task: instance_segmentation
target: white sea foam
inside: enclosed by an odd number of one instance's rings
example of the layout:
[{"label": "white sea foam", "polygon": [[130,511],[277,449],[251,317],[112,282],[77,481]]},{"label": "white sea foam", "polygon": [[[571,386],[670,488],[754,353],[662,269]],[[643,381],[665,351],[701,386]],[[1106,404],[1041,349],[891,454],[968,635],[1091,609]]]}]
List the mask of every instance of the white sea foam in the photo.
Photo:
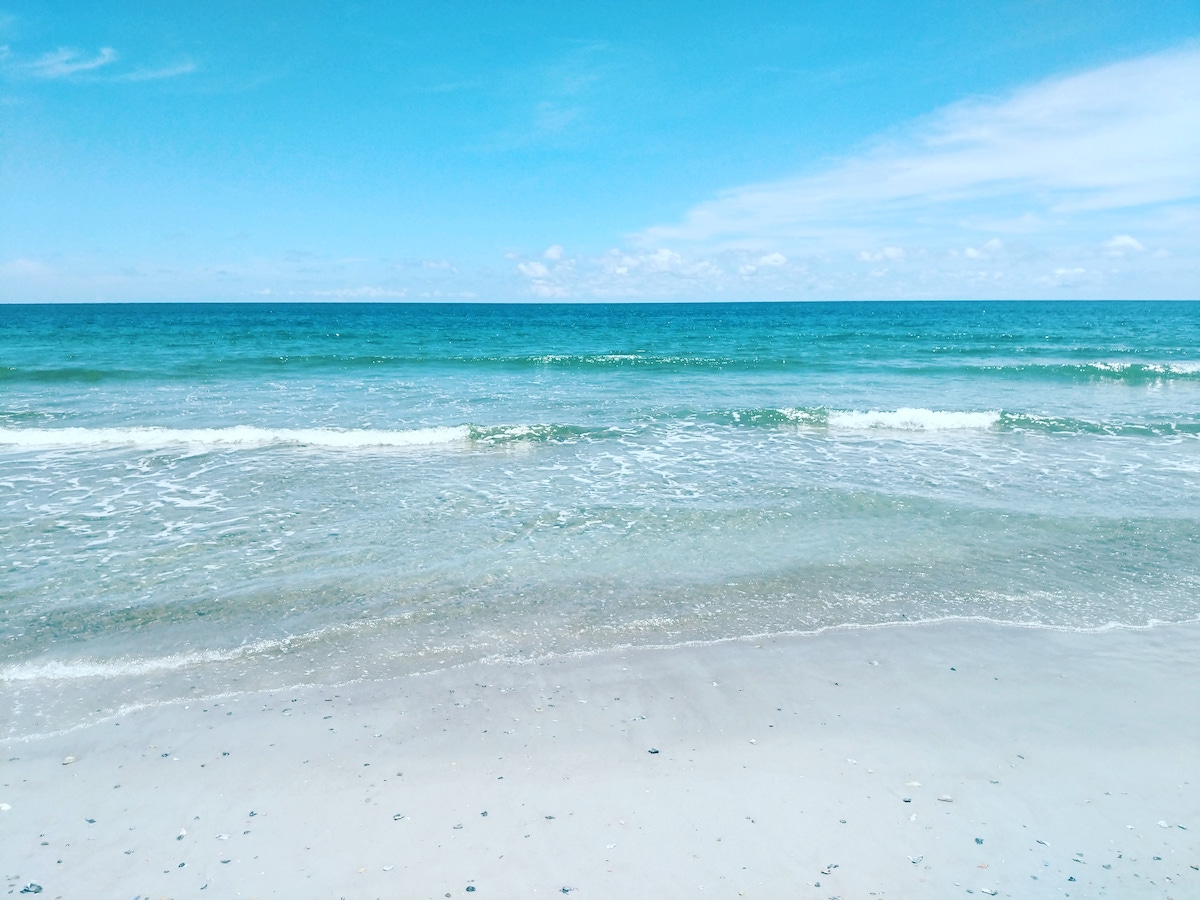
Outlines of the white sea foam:
[{"label": "white sea foam", "polygon": [[307,632],[274,639],[262,639],[226,649],[211,649],[144,657],[119,657],[105,660],[85,657],[72,660],[25,661],[0,668],[0,684],[91,680],[160,674],[208,664],[232,662],[240,659],[274,653],[287,654],[295,649],[335,635],[357,632],[364,626],[363,622],[335,624]]},{"label": "white sea foam", "polygon": [[1149,373],[1172,375],[1193,375],[1200,374],[1200,361],[1178,361],[1166,363],[1151,363],[1124,361],[1092,361],[1085,367],[1105,372],[1120,373],[1129,371],[1134,369]]},{"label": "white sea foam", "polygon": [[829,427],[851,429],[883,429],[913,431],[982,430],[994,428],[1000,420],[1000,411],[966,412],[933,410],[922,408],[901,408],[894,411],[829,411],[828,416]]},{"label": "white sea foam", "polygon": [[24,429],[0,429],[0,446],[34,449],[45,448],[92,448],[113,446],[152,449],[181,446],[197,449],[252,448],[284,444],[340,449],[425,446],[467,441],[470,436],[470,427],[463,425],[400,430],[272,429],[248,426],[201,429],[175,429],[156,427]]},{"label": "white sea foam", "polygon": [[113,661],[103,661],[88,659],[65,661],[55,660],[43,663],[26,663],[10,665],[0,670],[0,683],[19,683],[45,681],[72,681],[145,675],[177,670],[204,663],[225,662],[268,648],[248,647],[225,652],[210,651],[176,654],[152,658],[136,658]]}]

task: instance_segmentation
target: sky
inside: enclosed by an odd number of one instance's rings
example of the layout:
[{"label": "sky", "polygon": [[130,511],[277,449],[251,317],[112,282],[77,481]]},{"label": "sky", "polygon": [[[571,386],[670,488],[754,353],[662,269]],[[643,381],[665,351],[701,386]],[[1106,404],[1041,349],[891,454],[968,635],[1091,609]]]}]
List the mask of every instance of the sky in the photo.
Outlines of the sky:
[{"label": "sky", "polygon": [[0,301],[407,300],[545,301],[1083,298],[1200,298],[1200,1],[964,2],[816,2],[548,4],[503,2],[385,3],[0,2]]}]

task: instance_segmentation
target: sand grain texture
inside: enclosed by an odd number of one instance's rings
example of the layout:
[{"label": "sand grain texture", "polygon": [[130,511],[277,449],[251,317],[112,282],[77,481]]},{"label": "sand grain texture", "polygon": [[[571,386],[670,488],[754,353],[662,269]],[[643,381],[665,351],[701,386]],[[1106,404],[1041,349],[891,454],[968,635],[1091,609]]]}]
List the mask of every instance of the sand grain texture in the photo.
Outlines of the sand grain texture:
[{"label": "sand grain texture", "polygon": [[634,650],[527,665],[477,665],[421,676],[332,688],[312,687],[146,709],[68,734],[5,744],[0,796],[0,862],[7,894],[36,883],[45,897],[494,897],[813,897],[1167,897],[1200,897],[1200,627],[1080,634],[952,622],[660,650]]}]

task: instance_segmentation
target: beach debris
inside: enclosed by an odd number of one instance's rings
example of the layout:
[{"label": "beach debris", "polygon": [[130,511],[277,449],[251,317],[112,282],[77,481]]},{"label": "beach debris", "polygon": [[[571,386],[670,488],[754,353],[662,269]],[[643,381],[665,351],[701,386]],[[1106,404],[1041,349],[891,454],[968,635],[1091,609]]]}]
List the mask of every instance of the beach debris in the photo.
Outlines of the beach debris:
[{"label": "beach debris", "polygon": [[998,892],[996,890],[985,888],[981,889],[981,893],[991,896],[996,896]]},{"label": "beach debris", "polygon": [[34,894],[40,893],[44,890],[41,885],[34,882],[30,882],[22,888],[20,893],[25,894],[25,893]]},{"label": "beach debris", "polygon": [[403,814],[397,813],[393,815],[393,821],[399,821],[406,817]]},{"label": "beach debris", "polygon": [[382,870],[386,872],[391,871],[395,868],[394,867],[393,865],[388,865],[383,867],[382,866]]},{"label": "beach debris", "polygon": [[75,756],[68,755],[61,761],[63,766],[70,765],[78,761]]},{"label": "beach debris", "polygon": [[948,794],[941,794],[937,799],[941,802],[946,802],[948,803],[953,802],[953,797]]},{"label": "beach debris", "polygon": [[902,797],[902,802],[907,803],[912,803],[911,798],[907,797],[903,798]]},{"label": "beach debris", "polygon": [[230,836],[228,833],[220,833],[215,836],[215,839],[223,841],[227,841]]},{"label": "beach debris", "polygon": [[463,829],[464,826],[461,824],[457,824],[453,826],[452,825],[453,830],[459,830]]},{"label": "beach debris", "polygon": [[94,825],[97,821],[93,818],[87,818],[86,817],[85,822],[90,825]]},{"label": "beach debris", "polygon": [[0,811],[9,811],[11,808],[10,804],[6,803],[0,803]]},{"label": "beach debris", "polygon": [[911,863],[915,865],[921,863],[924,858],[922,854],[918,856],[909,856],[908,858]]},{"label": "beach debris", "polygon": [[981,845],[985,842],[982,838],[977,837],[974,840],[976,845]]},{"label": "beach debris", "polygon": [[1169,824],[1164,820],[1157,821],[1157,826],[1164,828],[1170,828]]},{"label": "beach debris", "polygon": [[921,783],[918,781],[909,781],[905,783],[905,786],[910,787],[922,787]]},{"label": "beach debris", "polygon": [[177,841],[181,841],[187,834],[186,828],[181,828],[176,838]]},{"label": "beach debris", "polygon": [[560,889],[560,893],[564,894],[568,894],[574,890],[574,888],[565,886]]},{"label": "beach debris", "polygon": [[481,817],[487,817],[489,813],[485,810],[480,813]]},{"label": "beach debris", "polygon": [[476,889],[474,885],[469,885],[465,887],[466,892],[475,892]]},{"label": "beach debris", "polygon": [[749,743],[753,745],[757,744],[757,743],[756,739],[751,739],[750,738]]},{"label": "beach debris", "polygon": [[660,752],[657,748],[653,747],[648,749],[648,753],[652,755],[660,754],[658,753]]}]

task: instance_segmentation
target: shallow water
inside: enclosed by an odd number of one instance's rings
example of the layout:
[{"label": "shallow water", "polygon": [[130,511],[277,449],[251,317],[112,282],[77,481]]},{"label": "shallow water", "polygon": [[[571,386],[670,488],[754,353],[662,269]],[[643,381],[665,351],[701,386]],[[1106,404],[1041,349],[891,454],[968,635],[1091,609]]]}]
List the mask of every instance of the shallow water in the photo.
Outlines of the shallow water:
[{"label": "shallow water", "polygon": [[0,306],[0,660],[3,733],[16,736],[64,728],[123,706],[230,690],[377,677],[498,655],[510,657],[954,616],[1083,629],[1198,620],[1200,606],[1200,303],[850,303],[608,306],[366,305]]}]

